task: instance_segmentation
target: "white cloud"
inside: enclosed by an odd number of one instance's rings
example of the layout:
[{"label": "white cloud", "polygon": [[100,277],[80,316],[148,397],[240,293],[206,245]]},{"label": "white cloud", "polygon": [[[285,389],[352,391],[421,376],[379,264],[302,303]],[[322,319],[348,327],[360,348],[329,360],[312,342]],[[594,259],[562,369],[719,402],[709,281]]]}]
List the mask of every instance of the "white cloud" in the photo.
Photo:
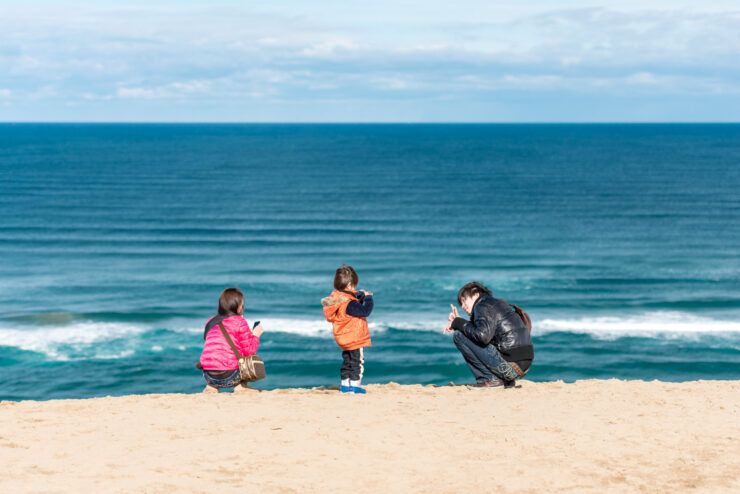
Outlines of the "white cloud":
[{"label": "white cloud", "polygon": [[57,87],[53,84],[47,84],[32,90],[28,91],[22,94],[31,100],[41,100],[57,98],[59,95],[59,91]]},{"label": "white cloud", "polygon": [[100,95],[87,92],[81,94],[81,97],[85,100],[89,101],[104,100],[108,100],[112,99],[112,95]]},{"label": "white cloud", "polygon": [[554,75],[505,75],[502,79],[503,82],[513,87],[551,87],[554,85],[560,85],[564,79],[562,76]]},{"label": "white cloud", "polygon": [[200,93],[207,92],[211,85],[210,81],[194,80],[195,81],[179,82],[175,82],[170,84],[170,88],[176,91],[183,93]]},{"label": "white cloud", "polygon": [[11,58],[11,62],[9,72],[12,75],[21,75],[27,73],[32,73],[42,68],[43,70],[44,62],[38,58],[24,54]]},{"label": "white cloud", "polygon": [[257,40],[257,44],[261,45],[262,46],[280,46],[281,43],[278,39],[270,37],[264,37],[266,38],[261,38]]},{"label": "white cloud", "polygon": [[1,98],[90,102],[130,100],[224,101],[253,98],[311,103],[318,97],[373,99],[410,97],[417,94],[432,98],[463,99],[501,90],[526,92],[583,91],[611,96],[618,94],[713,94],[732,95],[740,93],[740,72],[735,61],[740,58],[740,11],[731,2],[716,0],[698,4],[682,0],[625,0],[619,3],[589,0],[562,0],[556,9],[545,0],[517,3],[462,0],[454,6],[441,0],[422,2],[280,3],[260,4],[194,5],[128,3],[126,7],[71,5],[61,8],[30,1],[25,5],[5,8],[0,21],[0,66],[9,68],[0,78]]},{"label": "white cloud", "polygon": [[653,74],[648,72],[641,72],[630,75],[626,79],[627,84],[645,85],[654,85],[659,83],[660,79]]},{"label": "white cloud", "polygon": [[199,93],[207,93],[212,85],[212,81],[202,80],[194,80],[182,82],[173,82],[166,85],[154,87],[127,87],[123,85],[117,89],[115,94],[118,98],[127,99],[156,99],[177,98],[191,95]]},{"label": "white cloud", "polygon": [[12,94],[12,91],[8,89],[0,89],[0,98],[10,98]]},{"label": "white cloud", "polygon": [[126,87],[117,89],[116,95],[120,98],[141,99],[152,99],[157,97],[157,91],[151,89],[141,88],[124,88]]},{"label": "white cloud", "polygon": [[310,57],[330,57],[339,54],[347,54],[348,52],[359,51],[359,46],[356,42],[346,39],[335,39],[312,44],[310,47],[300,50],[300,54]]},{"label": "white cloud", "polygon": [[411,78],[402,76],[381,76],[379,77],[375,77],[371,80],[371,84],[381,89],[390,90],[400,90],[404,91],[411,90],[421,87],[418,81],[413,81]]}]

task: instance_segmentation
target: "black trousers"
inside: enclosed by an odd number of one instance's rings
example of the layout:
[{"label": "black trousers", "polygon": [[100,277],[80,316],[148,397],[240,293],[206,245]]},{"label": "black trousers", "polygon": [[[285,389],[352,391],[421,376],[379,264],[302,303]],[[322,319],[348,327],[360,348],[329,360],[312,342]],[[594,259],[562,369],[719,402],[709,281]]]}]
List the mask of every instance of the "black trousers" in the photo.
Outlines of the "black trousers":
[{"label": "black trousers", "polygon": [[364,371],[364,357],[363,348],[349,351],[342,351],[343,364],[342,365],[340,374],[342,379],[349,379],[354,381],[358,381],[362,379]]}]

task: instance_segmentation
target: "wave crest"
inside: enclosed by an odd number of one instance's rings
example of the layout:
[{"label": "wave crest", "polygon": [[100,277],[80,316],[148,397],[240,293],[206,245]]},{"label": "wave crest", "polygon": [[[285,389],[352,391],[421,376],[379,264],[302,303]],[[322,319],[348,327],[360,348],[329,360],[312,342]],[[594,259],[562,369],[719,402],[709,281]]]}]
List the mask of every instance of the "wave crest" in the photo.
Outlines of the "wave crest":
[{"label": "wave crest", "polygon": [[560,332],[583,333],[599,336],[619,337],[630,336],[649,337],[692,335],[699,333],[729,333],[740,332],[740,322],[733,320],[714,319],[681,312],[658,311],[650,313],[625,317],[613,317],[607,316],[558,319],[550,318],[533,322],[536,333]]},{"label": "wave crest", "polygon": [[[140,352],[158,352],[168,349],[184,350],[202,346],[202,322],[179,319],[155,323],[135,323],[82,321],[59,318],[53,326],[47,321],[31,326],[0,327],[0,346],[38,353],[51,360],[102,359],[126,358]],[[681,312],[653,312],[625,317],[591,316],[568,318],[554,318],[534,319],[534,336],[557,332],[588,334],[598,338],[616,339],[622,337],[682,338],[709,333],[740,333],[740,320],[714,319]],[[315,338],[332,339],[331,324],[321,319],[275,318],[264,317],[262,321],[266,334],[279,333]],[[369,323],[371,334],[380,334],[386,331],[409,331],[441,332],[444,319],[426,320],[411,316],[407,319],[377,320]]]}]

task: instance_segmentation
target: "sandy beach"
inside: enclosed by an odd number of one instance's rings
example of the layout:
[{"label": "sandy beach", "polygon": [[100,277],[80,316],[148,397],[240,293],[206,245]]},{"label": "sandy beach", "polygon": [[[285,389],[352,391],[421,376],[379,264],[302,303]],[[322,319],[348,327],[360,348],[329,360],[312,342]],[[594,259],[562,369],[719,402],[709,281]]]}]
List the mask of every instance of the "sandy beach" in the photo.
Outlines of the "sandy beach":
[{"label": "sandy beach", "polygon": [[348,396],[329,389],[291,389],[239,394],[198,395],[166,394],[39,402],[1,402],[0,407],[0,492],[210,492],[482,492],[737,492],[740,488],[740,381],[703,381],[680,383],[587,380],[571,384],[522,382],[517,389],[472,390],[462,387],[369,385],[367,396]]}]

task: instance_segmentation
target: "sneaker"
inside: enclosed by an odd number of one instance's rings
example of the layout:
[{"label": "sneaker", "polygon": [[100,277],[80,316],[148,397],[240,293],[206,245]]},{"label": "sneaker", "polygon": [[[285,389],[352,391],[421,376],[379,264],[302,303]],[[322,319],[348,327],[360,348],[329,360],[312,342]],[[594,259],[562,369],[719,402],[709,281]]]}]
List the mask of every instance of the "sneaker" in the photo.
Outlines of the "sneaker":
[{"label": "sneaker", "polygon": [[508,381],[504,381],[503,385],[505,389],[515,388],[516,384],[515,380],[506,380]]},{"label": "sneaker", "polygon": [[350,386],[351,392],[355,394],[366,394],[366,390],[364,388],[357,386]]},{"label": "sneaker", "polygon": [[352,393],[352,387],[348,386],[341,385],[340,388],[340,392],[343,393]]},{"label": "sneaker", "polygon": [[466,386],[472,389],[489,388],[505,386],[505,384],[503,380],[496,378],[489,381],[480,381],[474,384],[470,384]]}]

